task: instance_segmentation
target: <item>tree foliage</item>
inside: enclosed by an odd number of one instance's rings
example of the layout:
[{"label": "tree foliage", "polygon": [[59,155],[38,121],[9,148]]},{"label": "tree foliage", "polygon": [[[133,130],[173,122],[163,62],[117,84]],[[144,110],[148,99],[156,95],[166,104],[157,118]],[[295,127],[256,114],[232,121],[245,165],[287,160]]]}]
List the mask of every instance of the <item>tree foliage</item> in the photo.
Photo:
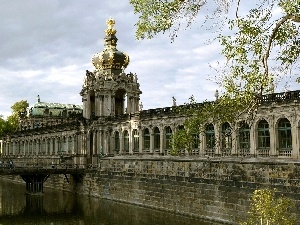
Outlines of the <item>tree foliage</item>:
[{"label": "tree foliage", "polygon": [[6,133],[13,132],[17,130],[19,122],[20,116],[27,112],[26,111],[26,110],[29,106],[27,100],[22,100],[15,103],[11,106],[12,112],[13,113],[9,116],[8,116],[6,120],[5,120],[2,115],[0,118],[0,137]]},{"label": "tree foliage", "polygon": [[244,225],[259,225],[257,224],[264,225],[291,225],[296,224],[294,216],[291,213],[291,209],[295,206],[291,199],[281,196],[276,198],[276,189],[272,190],[268,189],[262,189],[260,190],[255,190],[252,196],[250,205],[249,218],[246,222],[242,223]]},{"label": "tree foliage", "polygon": [[[170,35],[173,40],[176,36],[181,26],[188,27],[193,23],[201,9],[207,5],[207,0],[130,0],[130,2],[134,8],[134,12],[139,15],[139,20],[136,25],[137,29],[136,34],[137,39],[152,38],[159,33],[164,33],[170,30]],[[209,5],[213,7],[213,11],[212,12],[214,19],[218,17],[222,17],[223,14],[226,13],[231,2],[231,0],[212,0]]]},{"label": "tree foliage", "polygon": [[[287,76],[299,70],[298,66],[300,51],[299,27],[300,19],[300,0],[259,0],[252,2],[237,0],[218,0],[208,1],[186,0],[131,0],[130,2],[134,7],[135,13],[139,14],[139,20],[136,24],[137,28],[136,35],[138,39],[151,38],[161,32],[171,31],[171,38],[175,37],[181,25],[188,26],[195,20],[203,7],[213,7],[212,14],[205,17],[224,21],[218,24],[227,24],[216,36],[223,48],[222,53],[227,61],[220,71],[218,82],[222,90],[222,94],[217,101],[199,106],[182,108],[178,110],[183,112],[189,117],[184,125],[186,130],[174,135],[174,139],[178,138],[182,140],[174,140],[175,151],[181,148],[186,148],[190,145],[191,137],[186,137],[196,130],[204,132],[204,125],[209,122],[218,123],[234,121],[242,114],[246,114],[249,120],[254,117],[262,95],[272,93],[276,85]],[[195,102],[190,101],[187,106]]]}]

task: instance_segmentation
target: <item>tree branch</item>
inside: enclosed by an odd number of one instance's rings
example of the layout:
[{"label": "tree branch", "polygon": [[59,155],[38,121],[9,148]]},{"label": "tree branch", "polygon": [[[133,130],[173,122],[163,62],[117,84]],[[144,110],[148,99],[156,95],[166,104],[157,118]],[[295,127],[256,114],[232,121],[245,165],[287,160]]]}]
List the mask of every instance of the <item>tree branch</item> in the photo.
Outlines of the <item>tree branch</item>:
[{"label": "tree branch", "polygon": [[234,14],[236,14],[236,18],[238,18],[238,13],[240,2],[240,0],[238,0],[236,9],[236,13]]},{"label": "tree branch", "polygon": [[268,60],[272,43],[279,29],[286,21],[290,20],[297,23],[300,23],[300,18],[299,16],[291,15],[287,14],[289,15],[286,15],[279,20],[272,32],[272,34],[271,34],[267,44],[267,48],[265,53],[262,57],[262,61],[264,69],[264,75],[266,79],[268,76]]}]

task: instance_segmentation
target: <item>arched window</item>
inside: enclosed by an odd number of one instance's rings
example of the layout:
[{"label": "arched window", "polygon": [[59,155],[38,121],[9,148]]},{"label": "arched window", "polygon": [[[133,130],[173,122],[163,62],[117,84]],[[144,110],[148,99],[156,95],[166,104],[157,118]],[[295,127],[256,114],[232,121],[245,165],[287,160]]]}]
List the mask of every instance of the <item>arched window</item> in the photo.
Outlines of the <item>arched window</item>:
[{"label": "arched window", "polygon": [[248,124],[244,121],[242,121],[241,123],[240,121],[239,132],[239,154],[244,156],[250,154],[250,128]]},{"label": "arched window", "polygon": [[263,149],[269,149],[270,147],[270,138],[269,125],[267,121],[265,120],[260,120],[258,124],[258,130],[257,128],[258,134],[258,148]]},{"label": "arched window", "polygon": [[115,94],[115,115],[120,115],[124,114],[124,109],[126,105],[125,99],[126,91],[122,89],[118,89]]},{"label": "arched window", "polygon": [[222,125],[222,149],[231,149],[232,147],[232,143],[231,128],[229,123],[227,122]]},{"label": "arched window", "polygon": [[172,145],[172,130],[170,126],[167,126],[165,129],[165,148],[167,149],[171,149]]},{"label": "arched window", "polygon": [[205,133],[206,147],[208,149],[213,149],[215,146],[215,135],[214,128],[213,124],[208,124],[206,127]]},{"label": "arched window", "polygon": [[154,130],[154,149],[160,149],[160,131],[158,127],[155,127]]},{"label": "arched window", "polygon": [[90,91],[89,95],[89,99],[90,105],[89,103],[90,107],[90,116],[93,118],[95,115],[95,107],[96,109],[95,104],[95,93],[92,89],[92,91]]},{"label": "arched window", "polygon": [[178,125],[177,128],[177,130],[181,130],[185,129],[184,126],[185,125]]},{"label": "arched window", "polygon": [[120,138],[118,130],[117,132],[116,130],[114,138],[114,142],[115,146],[114,144],[115,150],[118,154],[120,150]]},{"label": "arched window", "polygon": [[279,150],[291,150],[292,148],[292,140],[291,125],[289,120],[285,118],[282,119],[281,118],[278,124],[278,138]]},{"label": "arched window", "polygon": [[129,153],[129,134],[127,130],[125,131],[124,132],[124,149],[125,153]]},{"label": "arched window", "polygon": [[194,149],[198,149],[199,145],[199,134],[193,133],[195,134],[191,134],[193,135],[193,139],[192,148]]},{"label": "arched window", "polygon": [[135,129],[132,131],[133,139],[133,152],[139,152],[139,134],[137,129]]},{"label": "arched window", "polygon": [[143,136],[144,141],[143,145],[145,150],[149,150],[150,148],[150,133],[148,128],[145,128]]}]

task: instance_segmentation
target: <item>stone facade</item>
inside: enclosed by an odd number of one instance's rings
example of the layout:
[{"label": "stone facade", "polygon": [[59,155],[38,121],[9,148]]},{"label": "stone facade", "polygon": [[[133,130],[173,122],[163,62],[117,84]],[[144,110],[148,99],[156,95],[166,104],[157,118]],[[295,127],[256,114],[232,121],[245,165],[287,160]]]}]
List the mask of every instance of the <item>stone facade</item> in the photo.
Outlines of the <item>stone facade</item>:
[{"label": "stone facade", "polygon": [[87,174],[80,181],[71,177],[51,175],[45,186],[149,207],[194,216],[198,216],[233,223],[245,218],[247,210],[249,197],[253,190],[265,185],[278,187],[280,192],[287,194],[298,201],[300,178],[299,156],[300,91],[296,91],[266,95],[261,100],[260,105],[251,124],[247,123],[246,115],[241,115],[239,120],[234,123],[213,124],[208,121],[205,131],[195,135],[195,143],[189,153],[183,149],[177,157],[170,157],[172,134],[183,127],[186,116],[176,113],[176,98],[171,107],[143,110],[140,100],[141,89],[136,74],[123,72],[129,63],[129,55],[116,49],[117,41],[114,21],[110,19],[104,40],[104,51],[94,54],[92,62],[96,69],[92,72],[87,70],[81,92],[83,106],[41,102],[39,96],[37,102],[20,121],[19,131],[4,137],[1,141],[1,158],[13,158],[16,166],[23,164],[29,165],[74,164],[87,168]]},{"label": "stone facade", "polygon": [[[141,92],[137,74],[123,72],[129,63],[129,55],[116,49],[117,44],[116,31],[113,26],[115,21],[111,19],[107,21],[108,27],[104,41],[104,50],[92,56],[92,62],[95,67],[93,72],[87,71],[81,91],[83,106],[67,104],[49,103],[41,102],[39,95],[37,102],[20,121],[19,131],[2,139],[2,157],[26,157],[31,156],[45,158],[52,158],[63,157],[72,158],[73,162],[79,164],[95,164],[102,156],[125,155],[170,155],[172,134],[183,127],[185,116],[176,113],[176,99],[173,99],[173,107],[143,110],[140,101]],[[264,157],[299,158],[299,141],[300,133],[299,129],[300,91],[291,92],[272,94],[264,96],[251,124],[247,123],[245,115],[241,115],[239,120],[234,123],[213,124],[208,121],[205,132],[195,134],[195,142],[191,152],[181,151],[181,155],[207,156],[211,157],[220,156],[225,157],[234,156],[251,157],[255,156]]]}]

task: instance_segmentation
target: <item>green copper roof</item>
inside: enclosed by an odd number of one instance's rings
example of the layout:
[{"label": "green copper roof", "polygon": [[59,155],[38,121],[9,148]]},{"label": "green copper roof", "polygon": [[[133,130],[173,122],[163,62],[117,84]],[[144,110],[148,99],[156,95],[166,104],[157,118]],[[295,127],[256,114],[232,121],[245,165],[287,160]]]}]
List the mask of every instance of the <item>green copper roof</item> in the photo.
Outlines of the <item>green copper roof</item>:
[{"label": "green copper roof", "polygon": [[29,112],[28,112],[30,116],[64,116],[69,117],[67,116],[71,115],[75,113],[78,114],[82,113],[83,109],[82,105],[67,104],[55,103],[51,103],[41,102],[39,101],[33,105],[29,110]]},{"label": "green copper roof", "polygon": [[82,110],[83,108],[83,106],[81,105],[68,104],[54,103],[38,102],[35,104],[34,104],[33,108],[41,108],[58,109],[71,109]]}]

